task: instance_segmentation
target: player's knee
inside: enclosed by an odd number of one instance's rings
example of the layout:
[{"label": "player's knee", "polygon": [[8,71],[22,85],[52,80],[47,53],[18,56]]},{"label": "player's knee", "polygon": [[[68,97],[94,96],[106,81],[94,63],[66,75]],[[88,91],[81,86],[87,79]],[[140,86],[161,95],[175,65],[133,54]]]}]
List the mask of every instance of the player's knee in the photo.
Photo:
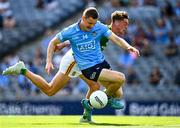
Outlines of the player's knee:
[{"label": "player's knee", "polygon": [[54,92],[50,90],[50,91],[47,92],[46,95],[51,96],[53,96],[55,93]]},{"label": "player's knee", "polygon": [[55,95],[56,91],[55,92],[52,85],[48,85],[49,89],[47,90],[46,95],[51,96]]},{"label": "player's knee", "polygon": [[121,83],[124,84],[126,80],[126,78],[124,74],[121,74]]},{"label": "player's knee", "polygon": [[117,73],[117,82],[120,86],[125,83],[126,79],[124,74],[123,73],[119,73],[118,75]]}]

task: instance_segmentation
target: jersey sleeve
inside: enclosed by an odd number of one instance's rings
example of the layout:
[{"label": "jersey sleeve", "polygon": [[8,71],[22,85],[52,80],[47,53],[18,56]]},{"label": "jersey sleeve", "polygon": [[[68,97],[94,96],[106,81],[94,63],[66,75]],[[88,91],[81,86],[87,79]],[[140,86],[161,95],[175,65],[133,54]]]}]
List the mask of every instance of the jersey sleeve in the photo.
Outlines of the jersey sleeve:
[{"label": "jersey sleeve", "polygon": [[66,41],[67,39],[68,41],[69,30],[70,29],[66,28],[64,29],[57,34],[56,35],[57,38],[62,42]]},{"label": "jersey sleeve", "polygon": [[102,52],[107,46],[108,38],[107,38],[103,36],[100,41],[101,48]]},{"label": "jersey sleeve", "polygon": [[112,34],[112,31],[105,25],[101,23],[102,35],[107,38]]}]

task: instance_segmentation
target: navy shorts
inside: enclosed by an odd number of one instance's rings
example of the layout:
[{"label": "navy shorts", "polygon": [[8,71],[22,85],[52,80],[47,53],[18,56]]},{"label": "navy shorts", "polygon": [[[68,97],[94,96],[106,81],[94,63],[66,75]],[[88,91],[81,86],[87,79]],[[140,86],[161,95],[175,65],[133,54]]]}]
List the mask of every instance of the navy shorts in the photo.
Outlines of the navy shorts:
[{"label": "navy shorts", "polygon": [[107,63],[108,62],[104,60],[102,63],[98,64],[86,69],[82,70],[82,73],[87,79],[92,80],[96,82],[97,82],[97,81],[102,70],[102,69],[106,68],[104,69],[111,69],[110,65]]}]

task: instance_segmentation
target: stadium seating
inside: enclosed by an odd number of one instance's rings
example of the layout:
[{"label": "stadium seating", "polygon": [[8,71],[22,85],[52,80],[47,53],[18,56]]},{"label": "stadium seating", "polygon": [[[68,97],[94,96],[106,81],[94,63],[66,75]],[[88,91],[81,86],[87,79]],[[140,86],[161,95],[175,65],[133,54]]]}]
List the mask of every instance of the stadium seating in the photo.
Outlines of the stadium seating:
[{"label": "stadium seating", "polygon": [[56,8],[52,10],[42,9],[37,9],[36,6],[36,0],[25,0],[27,1],[21,0],[16,0],[16,2],[13,1],[15,0],[9,0],[10,2],[12,11],[17,23],[18,24],[14,27],[16,28],[8,29],[4,28],[0,30],[0,33],[1,31],[3,37],[0,44],[0,58],[1,58],[15,50],[28,43],[36,38],[44,32],[46,28],[48,28],[56,26],[69,17],[70,17],[75,13],[83,8],[85,4],[85,2],[76,0],[69,0],[65,2],[62,0],[57,0],[57,6]]},{"label": "stadium seating", "polygon": [[[140,83],[136,84],[126,84],[124,91],[125,99],[135,101],[135,100],[146,101],[156,100],[159,101],[165,100],[176,101],[180,99],[180,87],[174,84],[174,77],[177,70],[180,66],[180,52],[176,56],[169,58],[165,56],[164,52],[167,46],[162,44],[155,41],[149,41],[152,48],[152,55],[147,57],[146,56],[142,56],[135,60],[131,66],[135,71],[139,79]],[[11,5],[18,24],[14,29],[6,29],[0,30],[3,36],[3,40],[0,44],[0,52],[1,57],[10,52],[14,49],[19,48],[20,45],[25,45],[33,40],[37,37],[41,36],[46,28],[53,27],[59,24],[66,19],[71,17],[74,13],[83,8],[86,4],[82,0],[79,3],[79,0],[69,0],[65,2],[62,0],[58,0],[60,7],[56,9],[50,13],[46,10],[41,10],[35,9],[35,0],[17,0],[17,2],[12,4]],[[161,18],[161,9],[160,7],[164,4],[161,0],[157,0],[157,6],[141,6],[136,8],[134,7],[120,7],[119,10],[126,10],[129,14],[130,20],[137,21],[145,31],[148,31],[148,27],[153,29],[157,27],[156,22],[157,19]],[[120,55],[123,54],[123,50],[119,48],[115,45],[109,42],[108,48],[104,51],[106,58],[114,69],[122,72],[127,73],[127,67],[122,67],[118,61]],[[163,77],[159,84],[154,86],[149,83],[150,74],[154,66],[158,66]],[[22,52],[17,55],[21,58],[26,62],[33,61],[32,56],[34,56],[34,50],[36,47],[40,47],[39,43],[38,46],[34,45],[21,51]],[[169,19],[172,25],[173,29],[173,34],[175,37],[179,36],[180,32],[179,20],[170,17]],[[17,80],[9,77],[10,81],[11,89],[6,89],[8,95],[1,95],[1,97],[6,97],[10,96],[12,98],[12,94],[14,91],[17,95],[16,88],[12,88],[17,84]],[[101,15],[107,6],[108,5],[104,4],[99,7],[100,13],[100,19],[103,20],[102,16],[106,17],[110,12],[115,10],[118,8],[113,8],[107,13]],[[73,80],[69,85],[71,90],[76,87],[77,80]],[[43,73],[44,65],[38,68],[41,70],[41,74],[47,79],[50,77]],[[169,0],[174,7],[176,5],[173,1]],[[79,98],[78,95],[72,98]],[[10,0],[11,4],[14,1]],[[71,95],[72,91],[68,94]],[[39,97],[44,98],[42,95]],[[180,47],[178,46],[179,52]],[[57,95],[56,99],[59,98]],[[80,94],[80,99],[82,96]]]}]

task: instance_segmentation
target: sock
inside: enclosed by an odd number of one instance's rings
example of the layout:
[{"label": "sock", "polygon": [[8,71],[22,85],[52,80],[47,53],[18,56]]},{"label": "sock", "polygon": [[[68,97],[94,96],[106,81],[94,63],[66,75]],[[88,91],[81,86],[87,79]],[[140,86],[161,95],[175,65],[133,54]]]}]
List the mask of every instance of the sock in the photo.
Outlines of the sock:
[{"label": "sock", "polygon": [[91,104],[89,98],[88,100],[88,104],[92,107],[93,107]]},{"label": "sock", "polygon": [[108,100],[112,98],[114,96],[110,96],[107,91],[107,89],[102,90],[105,92],[108,98]]},{"label": "sock", "polygon": [[20,73],[23,75],[25,75],[27,71],[28,70],[24,68],[20,70],[22,71]]}]

